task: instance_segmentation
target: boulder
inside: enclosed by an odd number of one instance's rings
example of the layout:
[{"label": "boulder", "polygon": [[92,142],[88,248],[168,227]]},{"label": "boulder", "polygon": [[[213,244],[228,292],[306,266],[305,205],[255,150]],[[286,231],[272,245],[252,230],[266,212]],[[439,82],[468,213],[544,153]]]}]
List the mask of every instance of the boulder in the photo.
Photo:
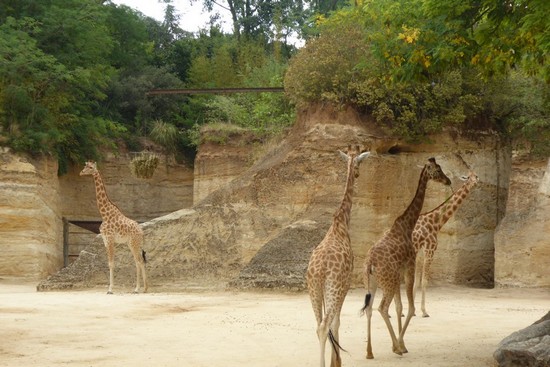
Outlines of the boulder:
[{"label": "boulder", "polygon": [[550,366],[550,311],[548,314],[530,326],[516,332],[507,337],[500,342],[497,349],[494,353],[494,358],[497,362],[499,367],[546,367]]}]

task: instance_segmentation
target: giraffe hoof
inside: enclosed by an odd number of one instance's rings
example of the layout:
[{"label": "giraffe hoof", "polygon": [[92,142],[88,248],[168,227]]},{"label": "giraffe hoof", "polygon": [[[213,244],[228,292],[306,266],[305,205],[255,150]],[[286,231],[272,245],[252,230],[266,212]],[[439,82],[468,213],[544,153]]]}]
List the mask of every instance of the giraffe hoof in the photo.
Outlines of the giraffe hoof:
[{"label": "giraffe hoof", "polygon": [[371,355],[367,355],[366,358],[367,359],[374,359],[374,357],[371,353]]},{"label": "giraffe hoof", "polygon": [[113,292],[112,291],[108,291],[107,294],[113,294]]},{"label": "giraffe hoof", "polygon": [[429,314],[426,313],[421,316],[424,318],[430,317]]}]

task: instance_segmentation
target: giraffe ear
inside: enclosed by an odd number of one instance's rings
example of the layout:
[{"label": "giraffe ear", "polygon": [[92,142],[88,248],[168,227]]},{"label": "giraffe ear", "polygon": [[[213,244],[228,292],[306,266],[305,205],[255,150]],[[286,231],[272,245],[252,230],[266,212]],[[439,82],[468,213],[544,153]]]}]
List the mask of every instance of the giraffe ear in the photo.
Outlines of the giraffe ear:
[{"label": "giraffe ear", "polygon": [[338,149],[339,155],[343,160],[347,162],[348,158],[348,155],[345,153],[339,150]]},{"label": "giraffe ear", "polygon": [[356,162],[359,163],[363,160],[370,155],[370,152],[364,152],[362,153],[356,157]]}]

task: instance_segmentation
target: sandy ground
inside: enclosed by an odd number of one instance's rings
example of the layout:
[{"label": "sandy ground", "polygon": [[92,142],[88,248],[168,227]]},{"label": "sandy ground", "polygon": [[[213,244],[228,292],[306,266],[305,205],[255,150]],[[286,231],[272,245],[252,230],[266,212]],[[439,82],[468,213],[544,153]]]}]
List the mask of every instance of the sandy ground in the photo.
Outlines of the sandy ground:
[{"label": "sandy ground", "polygon": [[[22,284],[0,278],[0,366],[118,366],[209,366],[319,366],[319,360],[314,318],[307,293],[257,293],[224,291],[156,292],[132,295],[129,289],[117,289],[115,295],[106,295],[103,289],[66,292],[36,292],[34,284]],[[373,314],[373,338],[374,360],[365,360],[366,318],[357,316],[365,294],[360,288],[349,293],[342,311],[341,344],[348,352],[343,354],[343,366],[461,366],[493,366],[492,353],[500,340],[511,333],[531,324],[550,310],[550,289],[475,289],[445,286],[431,288],[428,297],[429,318],[413,317],[405,340],[409,353],[401,357],[392,353],[389,335],[379,314]]]}]

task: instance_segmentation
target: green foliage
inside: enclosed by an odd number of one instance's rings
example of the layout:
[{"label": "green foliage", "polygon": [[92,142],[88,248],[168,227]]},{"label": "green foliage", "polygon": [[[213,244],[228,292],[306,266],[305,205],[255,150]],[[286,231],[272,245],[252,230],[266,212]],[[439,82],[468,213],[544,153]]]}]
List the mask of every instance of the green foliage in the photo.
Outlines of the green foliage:
[{"label": "green foliage", "polygon": [[[29,28],[35,32],[39,29],[37,23],[27,19],[19,21],[13,18],[7,18],[5,23],[0,26],[0,32],[4,35],[0,40],[0,118],[2,126],[2,133],[7,139],[7,143],[16,151],[21,151],[33,154],[55,154],[60,160],[60,173],[66,166],[66,162],[81,159],[82,155],[95,156],[101,143],[107,143],[103,136],[115,136],[119,130],[117,126],[100,118],[92,117],[91,112],[95,102],[104,97],[101,88],[105,86],[104,70],[100,72],[101,66],[94,66],[90,69],[79,67],[72,69],[60,63],[55,56],[46,54],[38,46],[38,42],[27,33]],[[92,138],[98,138],[94,143],[87,143]]]},{"label": "green foliage", "polygon": [[351,85],[364,76],[357,66],[370,55],[368,46],[365,42],[365,36],[364,29],[357,20],[352,13],[346,13],[346,17],[334,27],[327,27],[320,37],[311,40],[291,61],[284,81],[285,89],[292,102],[298,105],[321,101],[329,101],[337,104],[350,102],[353,97],[351,90]]},{"label": "green foliage", "polygon": [[242,134],[246,131],[243,127],[228,123],[211,123],[200,126],[196,124],[189,132],[190,139],[193,145],[198,146],[202,144],[210,142],[222,145],[227,143],[228,139],[237,134]]},{"label": "green foliage", "polygon": [[150,135],[152,140],[163,147],[166,153],[173,153],[176,151],[179,137],[180,133],[175,125],[165,122],[161,120],[156,120],[153,124],[152,130]]},{"label": "green foliage", "polygon": [[[529,136],[534,148],[541,150],[542,145],[534,142],[540,137],[547,138],[548,124],[548,98],[531,98],[532,105],[528,108],[526,104],[514,111],[522,115],[512,119],[513,113],[501,116],[495,108],[491,86],[497,82],[494,77],[506,74],[522,65],[528,74],[546,75],[547,56],[541,57],[541,52],[547,49],[548,22],[542,22],[542,4],[535,0],[532,5],[473,1],[397,0],[365,0],[359,7],[342,9],[332,14],[329,18],[319,17],[317,21],[318,37],[309,41],[291,61],[285,77],[285,89],[290,99],[298,105],[319,102],[327,102],[338,105],[351,105],[373,117],[379,125],[410,140],[418,140],[428,133],[439,131],[447,125],[462,128],[503,128],[514,135]],[[544,96],[544,84],[524,81]],[[518,101],[525,100],[516,93],[528,90],[520,88],[510,94]]]},{"label": "green foliage", "polygon": [[160,161],[158,156],[153,153],[145,152],[139,154],[132,159],[130,163],[130,168],[133,175],[138,178],[145,178],[147,179],[152,177]]},{"label": "green foliage", "polygon": [[534,156],[546,157],[550,156],[550,115],[550,85],[541,80],[530,77],[521,72],[513,72],[506,78],[501,78],[490,85],[488,92],[491,96],[493,114],[513,140],[515,148],[530,151]]}]

